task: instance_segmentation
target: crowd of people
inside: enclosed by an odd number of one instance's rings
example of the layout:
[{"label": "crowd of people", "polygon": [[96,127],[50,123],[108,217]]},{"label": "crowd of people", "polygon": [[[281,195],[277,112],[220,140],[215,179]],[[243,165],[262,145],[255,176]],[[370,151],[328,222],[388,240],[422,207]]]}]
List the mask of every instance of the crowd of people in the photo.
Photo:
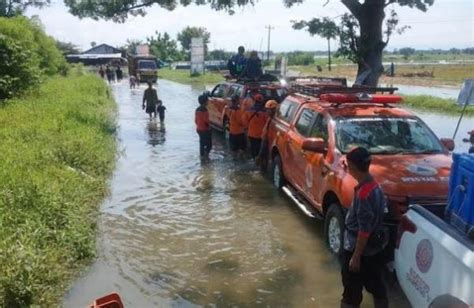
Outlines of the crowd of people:
[{"label": "crowd of people", "polygon": [[113,82],[120,82],[123,78],[123,72],[119,65],[114,68],[109,65],[106,65],[105,70],[102,64],[99,68],[98,72],[102,79],[106,78],[109,84]]},{"label": "crowd of people", "polygon": [[[268,127],[275,114],[278,103],[274,100],[269,100],[265,102],[263,95],[256,90],[251,92],[240,102],[239,96],[233,96],[228,110],[228,116],[229,120],[225,128],[229,134],[229,147],[235,159],[242,159],[246,156],[247,150],[247,145],[250,145],[250,152],[251,156],[259,165],[264,163],[265,159],[262,159],[266,152],[266,144]],[[207,160],[212,147],[212,137],[208,109],[207,111],[208,98],[208,94],[203,94],[198,98],[199,106],[196,110],[195,117],[196,129],[199,135],[200,141],[200,154],[202,159]]]}]

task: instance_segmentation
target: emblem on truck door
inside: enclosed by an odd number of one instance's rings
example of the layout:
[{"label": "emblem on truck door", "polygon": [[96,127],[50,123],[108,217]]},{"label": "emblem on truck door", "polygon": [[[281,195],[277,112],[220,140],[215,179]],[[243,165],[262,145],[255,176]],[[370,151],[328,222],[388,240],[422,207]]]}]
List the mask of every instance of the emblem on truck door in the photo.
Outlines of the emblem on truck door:
[{"label": "emblem on truck door", "polygon": [[416,174],[422,176],[432,176],[437,175],[438,171],[434,168],[430,166],[424,165],[412,164],[407,167],[407,169],[408,171],[414,174]]},{"label": "emblem on truck door", "polygon": [[431,266],[433,259],[433,247],[431,243],[428,239],[423,239],[418,243],[416,251],[416,263],[419,270],[423,273],[424,273],[428,272]]}]

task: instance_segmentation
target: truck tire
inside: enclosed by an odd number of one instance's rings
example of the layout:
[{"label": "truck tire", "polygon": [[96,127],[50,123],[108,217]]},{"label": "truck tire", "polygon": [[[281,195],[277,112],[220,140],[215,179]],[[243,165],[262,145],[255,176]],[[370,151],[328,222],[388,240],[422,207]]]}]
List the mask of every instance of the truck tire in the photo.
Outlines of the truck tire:
[{"label": "truck tire", "polygon": [[333,203],[335,204],[331,204],[325,216],[324,230],[325,238],[326,243],[331,253],[337,256],[340,256],[343,250],[344,236],[344,216],[341,207],[338,203]]},{"label": "truck tire", "polygon": [[277,190],[280,190],[285,185],[285,181],[283,173],[282,164],[280,156],[278,154],[273,158],[272,162],[272,166],[271,170],[272,172],[271,177],[273,185]]}]

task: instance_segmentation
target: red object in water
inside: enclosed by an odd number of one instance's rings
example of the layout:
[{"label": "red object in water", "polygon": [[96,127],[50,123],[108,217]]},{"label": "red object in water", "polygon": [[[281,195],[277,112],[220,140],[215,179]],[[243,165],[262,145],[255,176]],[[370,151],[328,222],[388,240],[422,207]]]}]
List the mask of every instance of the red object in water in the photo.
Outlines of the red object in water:
[{"label": "red object in water", "polygon": [[95,300],[88,308],[124,308],[124,306],[119,295],[116,293],[112,293]]}]

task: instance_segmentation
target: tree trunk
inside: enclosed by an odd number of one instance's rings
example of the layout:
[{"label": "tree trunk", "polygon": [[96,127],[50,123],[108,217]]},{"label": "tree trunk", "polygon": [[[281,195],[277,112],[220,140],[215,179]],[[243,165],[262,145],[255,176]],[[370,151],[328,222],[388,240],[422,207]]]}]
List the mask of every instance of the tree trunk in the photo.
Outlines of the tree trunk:
[{"label": "tree trunk", "polygon": [[371,70],[366,78],[362,81],[362,84],[368,86],[377,86],[379,78],[383,72],[382,59],[382,55],[386,44],[383,40],[383,36],[382,29],[385,16],[384,9],[384,0],[366,0],[360,11],[360,15],[355,17],[358,19],[360,27],[360,33],[359,50],[360,60],[358,64],[358,77],[367,70]]}]

